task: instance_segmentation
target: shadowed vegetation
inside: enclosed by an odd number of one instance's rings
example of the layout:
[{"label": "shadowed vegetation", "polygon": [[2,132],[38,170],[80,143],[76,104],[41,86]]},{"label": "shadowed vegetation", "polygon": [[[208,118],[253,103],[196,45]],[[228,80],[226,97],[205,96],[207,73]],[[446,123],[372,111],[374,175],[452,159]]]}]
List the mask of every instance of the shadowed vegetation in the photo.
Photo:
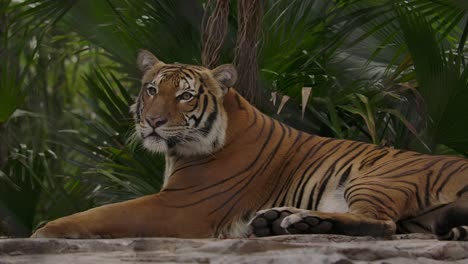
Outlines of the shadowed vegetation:
[{"label": "shadowed vegetation", "polygon": [[[129,108],[138,92],[140,75],[135,64],[137,49],[149,49],[163,61],[202,65],[202,27],[206,1],[165,0],[154,1],[106,0],[101,1],[83,0],[60,1],[52,0],[32,0],[18,1],[0,0],[0,234],[12,236],[26,236],[43,222],[102,204],[124,200],[158,191],[162,184],[164,161],[162,157],[143,150],[138,141],[132,140],[133,123]],[[468,4],[455,0],[384,0],[380,1],[362,0],[268,0],[263,2],[257,57],[259,72],[259,94],[265,96],[258,107],[276,118],[302,130],[324,136],[357,140],[434,154],[468,155],[468,72],[467,68]],[[237,0],[229,2],[226,36],[220,49],[218,64],[234,62],[238,22]],[[313,88],[302,120],[301,93],[304,86]],[[283,95],[290,97],[280,114],[275,114]],[[268,100],[272,92],[276,92],[276,105]]]}]

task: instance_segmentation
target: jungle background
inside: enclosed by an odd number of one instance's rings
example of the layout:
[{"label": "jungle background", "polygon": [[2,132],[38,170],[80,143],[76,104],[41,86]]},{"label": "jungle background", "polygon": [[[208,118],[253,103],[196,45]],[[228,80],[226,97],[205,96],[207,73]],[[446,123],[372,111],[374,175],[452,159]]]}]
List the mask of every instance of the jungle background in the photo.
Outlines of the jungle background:
[{"label": "jungle background", "polygon": [[[212,12],[215,1],[158,0],[148,1],[114,0],[30,0],[20,1],[0,0],[0,235],[23,237],[46,221],[101,205],[157,192],[161,186],[164,163],[160,155],[148,153],[138,143],[129,143],[127,139],[132,132],[132,119],[129,108],[138,92],[140,75],[135,62],[138,48],[148,49],[166,63],[202,64],[203,25],[207,25],[205,11]],[[306,0],[262,0],[262,13],[258,17],[258,39],[255,43],[258,79],[252,87],[239,87],[246,95],[256,93],[255,104],[268,114],[302,130],[323,136],[365,141],[386,146],[435,154],[468,156],[468,71],[466,67],[468,24],[468,1],[448,0]],[[238,37],[240,0],[230,0],[227,18],[227,33],[219,50],[218,64],[235,62]],[[303,118],[301,93],[303,87],[312,87],[311,96],[305,105]],[[290,98],[281,112],[277,113],[279,102],[284,98]],[[269,99],[274,95],[277,99],[276,105]]]}]

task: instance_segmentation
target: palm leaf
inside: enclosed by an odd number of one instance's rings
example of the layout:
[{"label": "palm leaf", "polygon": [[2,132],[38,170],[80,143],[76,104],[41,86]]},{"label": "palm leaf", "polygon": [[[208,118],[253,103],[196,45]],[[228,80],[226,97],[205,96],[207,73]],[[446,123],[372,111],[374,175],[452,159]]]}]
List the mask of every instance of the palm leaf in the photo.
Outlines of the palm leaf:
[{"label": "palm leaf", "polygon": [[112,74],[105,74],[103,70],[97,70],[84,77],[89,87],[89,96],[83,96],[88,105],[96,115],[96,119],[92,120],[85,116],[79,114],[75,115],[88,129],[81,129],[78,133],[67,133],[63,135],[63,142],[73,142],[73,144],[63,144],[82,154],[75,163],[85,170],[84,178],[100,178],[99,183],[108,186],[107,190],[103,190],[95,197],[98,203],[107,203],[111,201],[118,201],[156,192],[161,188],[163,179],[164,163],[160,156],[153,155],[138,147],[134,148],[128,139],[133,132],[133,118],[129,111],[129,103],[131,99],[123,84]]},{"label": "palm leaf", "polygon": [[[467,71],[462,69],[460,56],[451,54],[447,55],[444,48],[439,45],[434,30],[429,22],[420,14],[413,10],[409,11],[407,6],[403,5],[395,5],[398,11],[400,24],[413,61],[417,80],[419,85],[419,91],[424,99],[428,115],[428,127],[426,132],[432,145],[439,143],[444,144],[463,153],[468,153],[468,142],[461,131],[467,129],[466,124],[466,117],[468,114],[468,106],[462,101],[468,97],[467,80],[468,75]],[[419,44],[424,42],[424,46]]]}]

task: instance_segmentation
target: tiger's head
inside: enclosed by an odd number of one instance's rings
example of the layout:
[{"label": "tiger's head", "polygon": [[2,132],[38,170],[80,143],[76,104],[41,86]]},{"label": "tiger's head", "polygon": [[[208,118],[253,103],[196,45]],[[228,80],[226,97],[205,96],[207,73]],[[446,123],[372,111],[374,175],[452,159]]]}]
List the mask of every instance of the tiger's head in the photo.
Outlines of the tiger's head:
[{"label": "tiger's head", "polygon": [[229,87],[233,86],[237,78],[237,73],[234,66],[229,64],[222,65],[212,70],[198,66],[179,64],[166,64],[160,61],[148,51],[140,50],[138,57],[138,65],[143,74],[141,91],[135,103],[132,107],[136,123],[136,133],[142,138],[144,147],[153,152],[169,152],[173,154],[185,156],[212,153],[224,146],[227,124],[227,115],[223,106],[223,99]]}]

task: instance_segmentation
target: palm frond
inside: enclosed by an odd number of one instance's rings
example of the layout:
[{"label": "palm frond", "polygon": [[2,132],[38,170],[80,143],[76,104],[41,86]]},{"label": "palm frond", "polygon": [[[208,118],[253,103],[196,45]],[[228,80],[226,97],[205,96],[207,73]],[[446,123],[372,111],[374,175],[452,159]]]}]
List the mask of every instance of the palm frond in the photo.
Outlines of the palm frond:
[{"label": "palm frond", "polygon": [[[468,114],[468,109],[462,100],[467,99],[468,93],[467,85],[468,81],[468,71],[462,67],[460,55],[453,54],[450,48],[448,52],[443,43],[439,44],[434,31],[431,25],[424,16],[413,10],[409,9],[407,5],[402,4],[396,6],[399,16],[399,21],[414,64],[414,69],[419,87],[419,91],[425,101],[428,116],[426,133],[434,149],[436,143],[444,144],[452,148],[464,153],[468,150],[467,145],[468,141],[458,132],[467,128],[465,118]],[[424,42],[424,46],[419,44]]]},{"label": "palm frond", "polygon": [[[82,96],[92,110],[95,119],[82,114],[74,114],[75,118],[79,119],[87,129],[81,129],[75,133],[64,133],[62,139],[63,144],[82,154],[75,163],[84,170],[84,174],[81,178],[93,179],[95,185],[106,186],[96,198],[98,203],[107,203],[111,201],[123,200],[143,195],[157,192],[162,185],[164,168],[164,161],[161,156],[154,155],[129,142],[128,138],[133,134],[133,118],[129,111],[129,105],[134,102],[125,88],[128,84],[120,82],[115,75],[98,70],[84,77],[89,88],[89,96]],[[74,142],[70,145],[64,142]],[[118,196],[112,195],[118,192]]]}]

